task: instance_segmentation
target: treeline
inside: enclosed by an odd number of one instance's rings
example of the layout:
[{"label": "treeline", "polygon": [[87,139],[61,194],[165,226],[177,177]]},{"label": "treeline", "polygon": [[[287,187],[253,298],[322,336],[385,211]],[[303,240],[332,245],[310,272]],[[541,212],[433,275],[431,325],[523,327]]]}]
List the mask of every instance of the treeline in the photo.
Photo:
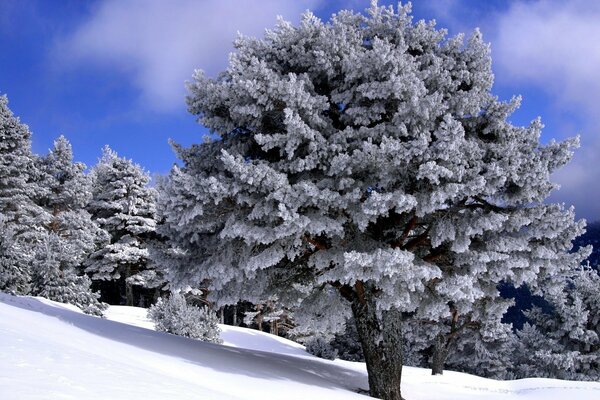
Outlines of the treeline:
[{"label": "treeline", "polygon": [[149,256],[151,247],[160,247],[161,240],[156,233],[156,190],[148,186],[150,179],[149,174],[130,160],[119,156],[106,145],[98,162],[88,173],[84,164],[74,161],[71,145],[65,137],[58,137],[47,155],[35,155],[31,149],[31,133],[26,125],[12,114],[5,96],[0,99],[0,290],[18,294],[38,295],[54,300],[78,305],[87,312],[99,315],[104,307],[103,303],[148,306],[155,301],[166,287],[165,275]]}]

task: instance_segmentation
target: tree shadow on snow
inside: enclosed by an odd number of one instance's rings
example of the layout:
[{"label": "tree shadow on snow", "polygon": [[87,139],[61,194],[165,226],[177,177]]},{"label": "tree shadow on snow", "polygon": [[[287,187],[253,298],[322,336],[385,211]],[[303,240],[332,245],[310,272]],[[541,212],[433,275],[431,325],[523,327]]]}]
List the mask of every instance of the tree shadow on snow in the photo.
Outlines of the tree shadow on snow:
[{"label": "tree shadow on snow", "polygon": [[47,304],[35,298],[0,295],[0,302],[10,306],[41,313],[56,318],[95,335],[145,350],[185,360],[192,364],[222,372],[270,380],[289,380],[331,389],[341,388],[354,391],[368,387],[366,372],[362,373],[319,359],[295,357],[290,355],[238,348],[209,343],[150,330],[87,315],[64,308]]}]

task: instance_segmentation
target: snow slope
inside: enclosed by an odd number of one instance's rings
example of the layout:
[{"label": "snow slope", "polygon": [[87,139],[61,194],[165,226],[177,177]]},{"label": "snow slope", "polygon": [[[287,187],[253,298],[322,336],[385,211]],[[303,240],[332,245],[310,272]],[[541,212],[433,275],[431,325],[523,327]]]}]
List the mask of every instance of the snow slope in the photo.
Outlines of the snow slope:
[{"label": "snow slope", "polygon": [[[355,390],[367,387],[365,367],[360,363],[321,360],[307,354],[301,345],[268,334],[235,327],[223,327],[224,345],[215,345],[153,331],[152,324],[145,318],[145,310],[133,307],[110,307],[106,320],[85,315],[73,307],[52,302],[41,298],[19,297],[0,294],[0,399],[162,399],[218,399],[222,400],[243,399],[367,399]],[[582,400],[600,399],[600,384],[596,383],[535,379],[502,382],[451,372],[433,378],[428,370],[405,367],[403,393],[408,400],[466,400],[470,399],[547,400],[568,398]]]},{"label": "snow slope", "polygon": [[[290,340],[277,336],[254,330],[226,325],[219,325],[222,331],[221,336],[225,345],[233,347],[255,350],[306,357],[313,359],[315,358],[306,352],[304,346]],[[147,318],[147,309],[138,307],[118,306],[110,306],[104,315],[110,320],[120,322],[127,324],[149,329],[154,329],[154,323]]]}]

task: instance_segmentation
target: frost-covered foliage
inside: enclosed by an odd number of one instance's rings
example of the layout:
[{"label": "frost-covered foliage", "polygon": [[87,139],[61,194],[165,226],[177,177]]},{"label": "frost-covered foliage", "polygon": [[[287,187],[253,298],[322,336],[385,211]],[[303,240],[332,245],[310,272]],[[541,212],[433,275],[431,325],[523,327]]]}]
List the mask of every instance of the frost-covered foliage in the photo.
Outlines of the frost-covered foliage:
[{"label": "frost-covered foliage", "polygon": [[101,316],[107,305],[99,301],[100,294],[91,291],[91,280],[85,275],[78,275],[75,269],[64,264],[65,240],[55,233],[49,233],[43,245],[39,247],[32,265],[32,285],[31,294],[59,302],[76,305],[86,313],[94,315]]},{"label": "frost-covered foliage", "polygon": [[337,350],[331,345],[330,340],[322,336],[315,336],[308,339],[305,343],[306,350],[307,352],[320,358],[331,360],[335,359],[337,356]]},{"label": "frost-covered foliage", "polygon": [[30,270],[30,264],[32,260],[32,250],[40,241],[38,236],[41,231],[42,210],[32,201],[40,187],[35,184],[36,177],[35,158],[31,152],[31,134],[27,126],[19,121],[8,107],[8,99],[4,96],[0,96],[0,215],[1,219],[0,226],[0,290],[21,294],[27,294],[29,290]]},{"label": "frost-covered foliage", "polygon": [[148,242],[154,239],[156,226],[155,213],[155,189],[148,187],[150,176],[140,166],[125,158],[120,157],[106,145],[99,163],[93,169],[91,173],[93,181],[92,198],[88,206],[93,219],[110,237],[110,243],[94,253],[87,262],[86,272],[95,280],[116,281],[126,304],[133,305],[135,301],[132,286],[137,285],[149,288],[156,288],[165,284],[162,272],[156,269],[149,257]]},{"label": "frost-covered foliage", "polygon": [[388,399],[400,399],[402,313],[412,313],[416,318],[436,321],[469,315],[480,300],[498,298],[497,284],[502,281],[535,288],[582,261],[587,250],[570,253],[572,239],[583,231],[584,221],[574,222],[574,210],[543,202],[555,186],[549,175],[570,160],[577,139],[539,144],[542,123],[537,119],[526,127],[514,126],[507,119],[520,103],[518,98],[505,104],[490,93],[493,80],[489,47],[478,30],[465,42],[462,35],[450,39],[432,23],[411,21],[410,6],[395,8],[372,6],[365,15],[343,10],[326,23],[307,12],[297,27],[283,20],[262,39],[239,37],[227,70],[213,80],[198,71],[189,87],[188,109],[220,139],[185,148],[174,146],[184,166],[174,166],[160,196],[160,212],[165,222],[161,231],[179,251],[179,263],[171,268],[175,284],[197,286],[208,283],[212,301],[229,302],[244,299],[254,302],[275,294],[281,303],[315,314],[329,301],[329,321],[353,314],[369,372],[371,395]]},{"label": "frost-covered foliage", "polygon": [[220,330],[217,316],[206,307],[200,308],[192,305],[188,305],[184,296],[178,293],[172,293],[167,299],[159,298],[156,304],[152,305],[148,311],[148,316],[155,324],[157,330],[173,334],[197,339],[208,342],[217,343],[222,343],[220,336]]},{"label": "frost-covered foliage", "polygon": [[577,380],[589,380],[596,381],[600,379],[600,276],[595,269],[587,267],[575,272],[567,281],[561,290],[545,291],[544,297],[552,306],[551,312],[544,312],[540,307],[534,307],[525,314],[532,323],[526,323],[518,333],[519,340],[516,354],[517,358],[517,377],[529,377],[533,376]]},{"label": "frost-covered foliage", "polygon": [[509,379],[513,377],[514,351],[516,347],[516,337],[510,324],[503,323],[502,319],[509,307],[514,303],[510,300],[502,299],[494,299],[487,302],[480,302],[474,312],[470,314],[470,322],[460,327],[461,331],[456,331],[457,335],[452,344],[446,362],[447,367],[452,370],[465,372],[495,379]]},{"label": "frost-covered foliage", "polygon": [[27,293],[29,289],[30,272],[28,263],[24,262],[24,252],[21,245],[15,236],[14,231],[14,227],[6,223],[4,215],[0,215],[0,290],[12,293]]},{"label": "frost-covered foliage", "polygon": [[89,178],[84,172],[86,167],[83,163],[73,162],[73,154],[71,145],[65,137],[61,136],[55,142],[48,155],[38,160],[39,186],[44,189],[39,191],[36,201],[43,209],[45,213],[45,227],[47,231],[54,234],[61,240],[60,249],[60,263],[62,269],[71,268],[80,275],[83,271],[82,263],[91,253],[108,242],[108,235],[91,219],[91,215],[86,211],[86,207],[91,199],[91,183]]},{"label": "frost-covered foliage", "polygon": [[450,303],[452,310],[450,318],[430,319],[419,319],[413,314],[404,314],[404,353],[406,365],[432,368],[433,374],[441,374],[445,366],[449,367],[453,370],[462,371],[492,378],[501,379],[510,376],[509,367],[515,344],[511,325],[501,322],[508,308],[512,305],[514,301],[497,297],[480,299],[473,305],[471,312],[460,315]]},{"label": "frost-covered foliage", "polygon": [[293,329],[294,325],[293,314],[288,310],[279,306],[276,299],[269,299],[269,300],[253,305],[250,309],[245,311],[243,321],[245,325],[262,331],[267,329],[266,325],[268,325],[268,330],[271,334],[285,336],[289,330]]},{"label": "frost-covered foliage", "polygon": [[351,319],[347,321],[345,331],[336,333],[330,343],[333,348],[337,351],[337,357],[343,360],[360,362],[364,362],[364,357],[357,330],[353,320]]},{"label": "frost-covered foliage", "polygon": [[600,221],[590,222],[586,227],[586,232],[575,240],[575,245],[579,247],[580,246],[586,246],[590,245],[594,247],[588,259],[590,265],[595,268],[600,269]]},{"label": "frost-covered foliage", "polygon": [[77,305],[88,313],[100,315],[105,306],[98,301],[99,296],[90,289],[91,280],[84,273],[82,263],[93,251],[107,243],[108,238],[105,232],[99,228],[85,208],[91,198],[91,188],[89,178],[84,174],[85,164],[73,162],[72,148],[67,139],[61,136],[54,142],[54,146],[46,156],[38,159],[36,163],[38,178],[36,182],[39,188],[34,199],[36,203],[43,211],[41,220],[44,231],[39,235],[39,244],[33,250],[34,257],[31,264],[32,274],[32,294],[41,296],[57,301]]}]

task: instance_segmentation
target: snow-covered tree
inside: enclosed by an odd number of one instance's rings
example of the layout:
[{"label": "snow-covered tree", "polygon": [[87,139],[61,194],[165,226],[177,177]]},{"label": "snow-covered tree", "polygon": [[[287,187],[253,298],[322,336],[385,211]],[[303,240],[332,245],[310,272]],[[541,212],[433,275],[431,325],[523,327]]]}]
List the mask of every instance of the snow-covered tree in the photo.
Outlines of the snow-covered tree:
[{"label": "snow-covered tree", "polygon": [[534,376],[564,379],[597,381],[600,377],[600,276],[596,270],[586,266],[572,273],[560,290],[544,290],[544,298],[552,307],[550,311],[545,311],[538,307],[534,307],[525,313],[530,322],[517,332],[519,339],[516,354],[516,377],[529,377]]},{"label": "snow-covered tree", "polygon": [[338,355],[337,351],[331,344],[331,340],[322,336],[313,336],[308,339],[305,343],[305,347],[307,352],[320,358],[331,360],[334,360]]},{"label": "snow-covered tree", "polygon": [[33,155],[31,151],[31,134],[27,126],[21,123],[8,107],[8,100],[6,96],[0,96],[0,214],[2,221],[0,244],[0,290],[23,294],[27,293],[29,289],[30,271],[30,263],[32,259],[32,251],[40,241],[39,234],[43,232],[43,211],[32,201],[39,187],[34,183],[37,178]]},{"label": "snow-covered tree", "polygon": [[501,322],[507,310],[514,302],[509,299],[503,299],[497,294],[493,297],[487,297],[481,298],[474,302],[469,312],[459,313],[450,302],[451,312],[449,316],[433,314],[427,317],[421,316],[417,313],[408,313],[404,315],[404,344],[406,363],[413,366],[430,367],[433,375],[442,374],[447,362],[454,369],[496,378],[505,377],[507,372],[505,361],[509,359],[512,353],[496,354],[491,349],[499,348],[502,343],[508,345],[513,338],[511,325]]},{"label": "snow-covered tree", "polygon": [[98,301],[99,294],[92,293],[90,286],[91,282],[84,274],[82,263],[91,253],[108,241],[107,234],[97,226],[85,208],[91,198],[91,187],[89,177],[84,173],[85,164],[73,162],[72,148],[67,139],[61,136],[54,142],[54,146],[47,156],[37,159],[38,179],[37,183],[40,188],[37,192],[35,201],[44,211],[44,226],[46,233],[42,237],[41,245],[36,248],[32,268],[32,294],[46,297],[52,300],[78,305],[87,312],[98,315],[104,307]]},{"label": "snow-covered tree", "polygon": [[15,293],[27,293],[29,290],[30,275],[27,254],[24,250],[15,236],[13,224],[6,224],[4,215],[0,215],[0,290]]},{"label": "snow-covered tree", "polygon": [[156,304],[152,305],[148,311],[148,316],[155,324],[156,330],[182,336],[193,338],[208,342],[217,343],[222,343],[220,336],[221,331],[218,325],[218,319],[215,313],[208,309],[208,307],[198,307],[187,303],[185,296],[179,293],[172,293],[167,299],[159,298]]},{"label": "snow-covered tree", "polygon": [[91,280],[85,275],[78,275],[77,270],[65,264],[65,252],[69,252],[68,243],[64,238],[53,232],[49,232],[42,246],[40,246],[32,263],[32,289],[31,294],[39,296],[59,302],[76,305],[85,312],[89,314],[101,316],[107,305],[99,301],[100,294],[91,291]]},{"label": "snow-covered tree", "polygon": [[71,144],[64,136],[60,136],[55,142],[48,155],[40,159],[38,163],[38,168],[41,178],[39,183],[45,190],[42,195],[37,197],[37,202],[47,213],[46,229],[55,234],[64,241],[61,264],[66,268],[67,265],[78,273],[83,271],[82,262],[96,249],[106,244],[108,237],[107,233],[98,227],[97,223],[92,220],[91,215],[86,209],[91,199],[92,190],[90,177],[84,173],[86,166],[82,163],[74,162]]},{"label": "snow-covered tree", "polygon": [[120,157],[106,145],[99,163],[93,169],[91,173],[93,181],[92,199],[87,207],[93,218],[110,236],[110,244],[97,251],[88,259],[86,270],[93,280],[114,281],[118,285],[120,297],[125,299],[125,304],[134,305],[134,296],[133,285],[155,288],[165,283],[162,275],[149,260],[148,242],[154,238],[156,226],[155,213],[155,190],[148,186],[150,176],[140,166],[125,158]]},{"label": "snow-covered tree", "polygon": [[[508,379],[513,377],[512,365],[514,360],[514,350],[516,346],[516,338],[511,324],[503,323],[502,320],[508,308],[513,304],[512,300],[495,298],[488,301],[481,301],[474,308],[474,312],[467,315],[468,323],[463,321],[458,330],[447,329],[441,337],[445,340],[446,350],[446,357],[445,364],[453,370],[496,379]],[[438,341],[435,341],[434,351],[431,361],[435,360]],[[439,332],[435,338],[440,340]]]},{"label": "snow-covered tree", "polygon": [[498,297],[497,283],[504,281],[517,286],[527,283],[533,288],[581,261],[586,251],[570,253],[572,239],[582,232],[584,222],[574,222],[574,211],[544,201],[554,187],[549,175],[570,160],[577,139],[540,145],[541,122],[536,120],[526,127],[513,126],[507,119],[520,101],[501,102],[490,93],[493,79],[489,47],[477,30],[465,44],[462,35],[450,39],[432,23],[412,22],[408,6],[395,8],[373,5],[365,15],[343,10],[326,23],[307,12],[298,26],[282,21],[262,39],[239,37],[227,70],[214,80],[198,72],[189,87],[188,109],[220,139],[185,148],[174,146],[184,166],[174,166],[160,196],[160,212],[165,222],[161,232],[177,247],[180,263],[171,268],[174,285],[209,286],[209,298],[218,303],[244,299],[255,303],[273,294],[282,305],[298,310],[320,316],[319,320],[343,327],[341,319],[353,315],[367,365],[371,396],[389,400],[401,399],[403,313],[412,313],[421,319],[438,320],[468,315],[480,299]]},{"label": "snow-covered tree", "polygon": [[336,333],[331,343],[332,347],[336,350],[339,358],[345,360],[349,361],[364,362],[364,357],[360,343],[360,339],[358,335],[354,321],[351,319],[347,321],[344,331]]}]

